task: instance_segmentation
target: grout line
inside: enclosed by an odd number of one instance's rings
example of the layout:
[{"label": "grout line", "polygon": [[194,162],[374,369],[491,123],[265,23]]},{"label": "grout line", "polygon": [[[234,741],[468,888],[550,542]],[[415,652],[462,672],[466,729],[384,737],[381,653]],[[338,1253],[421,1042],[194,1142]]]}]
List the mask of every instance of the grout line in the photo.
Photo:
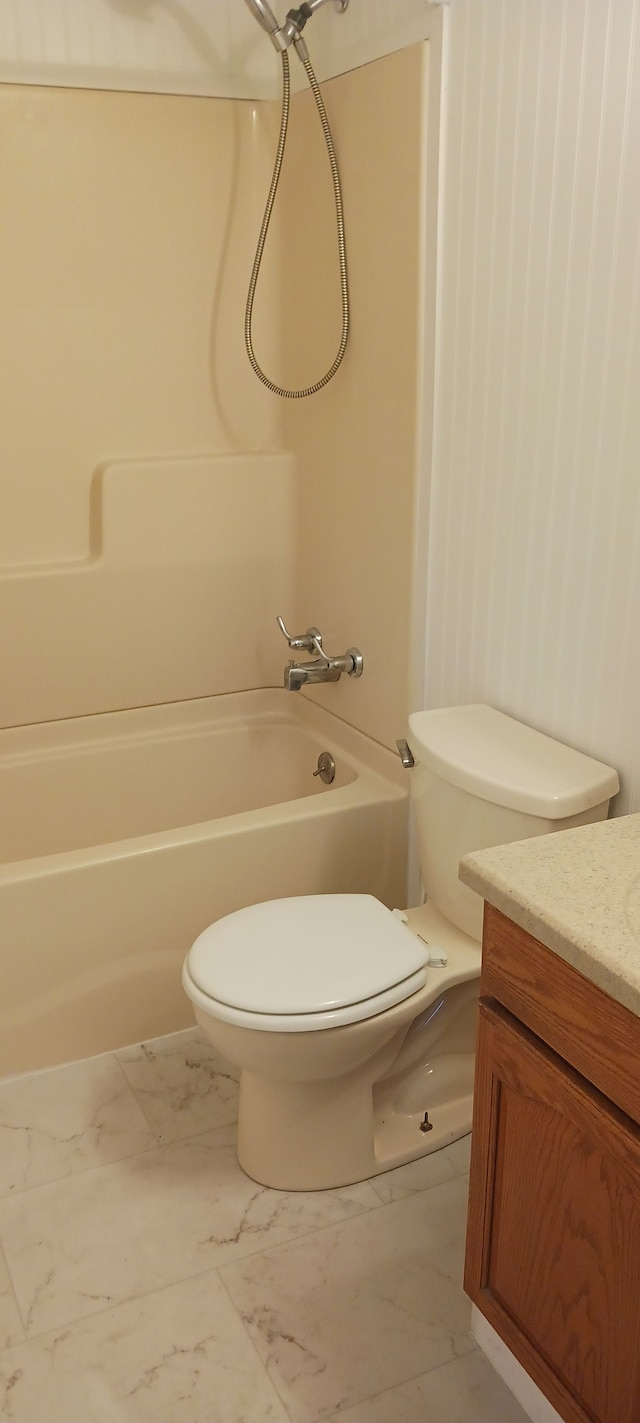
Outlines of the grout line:
[{"label": "grout line", "polygon": [[262,1254],[271,1253],[297,1244],[330,1231],[345,1227],[368,1216],[406,1206],[408,1201],[427,1194],[431,1190],[436,1190],[466,1179],[464,1174],[414,1192],[409,1195],[384,1203],[379,1198],[377,1206],[366,1206],[355,1213],[296,1234],[272,1244],[264,1244],[258,1248],[226,1260],[213,1267],[220,1271],[233,1267]]},{"label": "grout line", "polygon": [[[121,1299],[115,1299],[102,1307],[69,1319],[60,1320],[36,1332],[26,1333],[26,1338],[18,1343],[36,1343],[53,1334],[58,1334],[84,1324],[125,1307],[153,1297],[183,1284],[217,1273],[217,1267],[209,1264],[205,1269],[197,1271],[164,1283],[147,1290],[142,1290]],[[10,1351],[0,1349],[0,1363],[4,1354]]]},{"label": "grout line", "polygon": [[[20,1342],[36,1341],[55,1331],[74,1326],[137,1301],[154,1295],[176,1286],[212,1273],[216,1273],[237,1315],[239,1311],[220,1272],[226,1268],[286,1246],[293,1247],[299,1242],[315,1237],[325,1231],[348,1225],[353,1221],[379,1210],[384,1211],[392,1207],[403,1205],[408,1197],[384,1202],[373,1184],[377,1177],[358,1184],[369,1185],[373,1199],[364,1204],[358,1202],[358,1209],[353,1213],[336,1220],[288,1235],[285,1239],[273,1243],[268,1240],[269,1228],[268,1227],[261,1242],[253,1248],[246,1250],[218,1263],[209,1262],[204,1268],[181,1275],[145,1290],[138,1291],[121,1299],[113,1298],[101,1308],[78,1316],[72,1319],[65,1319],[33,1333],[29,1333],[20,1307],[12,1273],[2,1245],[2,1238],[0,1234],[0,1250],[5,1263],[13,1297],[15,1301],[18,1317],[22,1323],[26,1339]],[[154,1152],[178,1150],[191,1143],[207,1138],[215,1137],[219,1133],[228,1130],[233,1123],[225,1124],[195,1133],[190,1136],[167,1142],[161,1142],[156,1131],[148,1119],[132,1085],[128,1080],[121,1064],[115,1053],[97,1055],[116,1057],[122,1077],[143,1115],[154,1138],[154,1143],[147,1148],[113,1160],[85,1166],[80,1170],[67,1172],[62,1176],[38,1183],[6,1196],[4,1200],[14,1200],[31,1192],[52,1186],[60,1186],[63,1182],[84,1176],[93,1171],[104,1171],[112,1167],[125,1166]],[[412,1192],[410,1196],[418,1195],[434,1187],[428,1185]],[[457,1172],[449,1179],[454,1180],[465,1176],[466,1172]],[[281,1193],[270,1191],[271,1195],[290,1195],[298,1193]],[[244,1330],[249,1333],[240,1314]],[[260,1187],[260,1191],[270,1189]],[[447,1183],[434,1183],[439,1186]],[[319,1196],[325,1193],[313,1193]],[[271,1378],[272,1387],[276,1387]]]},{"label": "grout line", "polygon": [[144,1106],[131,1082],[128,1080],[123,1066],[115,1051],[114,1057],[123,1080],[135,1102],[143,1116],[158,1146],[163,1145],[159,1135],[148,1116]]},{"label": "grout line", "polygon": [[[469,1327],[466,1331],[471,1347],[460,1354],[455,1354],[430,1368],[421,1367],[418,1371],[390,1386],[381,1389],[372,1394],[335,1407],[331,1405],[305,1416],[303,1423],[339,1423],[340,1416],[356,1408],[365,1406],[386,1394],[390,1395],[405,1386],[482,1352],[473,1336]],[[268,1366],[262,1358],[243,1316],[229,1291],[227,1284],[220,1272],[224,1267],[215,1268],[231,1303],[239,1318],[264,1370],[282,1402],[285,1409],[293,1423],[300,1423],[298,1413],[294,1414],[287,1404],[275,1379],[271,1376]]]},{"label": "grout line", "polygon": [[[0,1195],[0,1207],[6,1203],[17,1200],[33,1192],[43,1190],[49,1187],[59,1186],[64,1182],[84,1177],[92,1172],[102,1171],[132,1162],[140,1157],[148,1156],[153,1152],[165,1148],[155,1140],[149,1147],[116,1157],[108,1161],[96,1162],[84,1165],[78,1169],[68,1170],[61,1175],[50,1177],[44,1180]],[[2,1231],[0,1227],[0,1246],[2,1242]]]},{"label": "grout line", "polygon": [[[235,1266],[264,1254],[300,1243],[323,1233],[349,1224],[377,1211],[387,1211],[406,1204],[407,1197],[394,1202],[384,1203],[380,1202],[379,1206],[361,1208],[357,1213],[293,1235],[274,1244],[265,1240],[260,1246],[217,1263],[211,1262],[202,1269],[193,1271],[119,1299],[115,1298],[101,1308],[69,1319],[62,1319],[36,1332],[27,1333],[26,1342],[42,1338],[53,1332],[71,1327],[128,1304],[151,1296],[178,1285],[211,1273],[217,1273],[229,1267]],[[17,1296],[8,1262],[7,1267],[17,1303]],[[19,1307],[20,1318],[24,1321],[22,1312]],[[0,1250],[3,1242],[0,1237]],[[221,1283],[225,1283],[220,1274]],[[412,1194],[420,1195],[423,1191]]]},{"label": "grout line", "polygon": [[[17,1199],[28,1192],[43,1189],[48,1186],[58,1185],[63,1181],[81,1177],[93,1171],[99,1171],[134,1161],[139,1157],[145,1157],[155,1151],[176,1149],[205,1137],[237,1126],[237,1117],[229,1122],[211,1126],[185,1136],[164,1140],[149,1118],[143,1104],[132,1085],[128,1080],[122,1066],[116,1058],[120,1074],[127,1089],[138,1107],[153,1138],[153,1142],[145,1147],[102,1161],[87,1162],[78,1167],[33,1183],[4,1193],[0,1192],[0,1203]],[[383,1200],[375,1183],[381,1181],[396,1170],[402,1170],[404,1165],[410,1166],[427,1157],[418,1157],[398,1167],[392,1167],[386,1172],[381,1172],[360,1182],[350,1183],[354,1185],[368,1185],[377,1197],[380,1204],[384,1207],[395,1202]],[[451,1162],[452,1176],[448,1179],[456,1179],[468,1174],[468,1165],[461,1169],[457,1168]],[[442,1183],[434,1182],[411,1191],[407,1194],[412,1195]],[[362,1208],[363,1212],[377,1208],[374,1204]],[[39,1128],[25,1126],[24,1131],[37,1131]],[[449,1147],[443,1147],[439,1149],[446,1155]],[[99,1057],[111,1056],[116,1054],[100,1054]],[[284,1191],[282,1194],[299,1194]],[[337,1187],[332,1190],[350,1189]],[[54,1073],[58,1068],[48,1069]],[[82,1136],[84,1132],[80,1131],[77,1135]]]},{"label": "grout line", "polygon": [[252,1336],[244,1317],[232,1296],[227,1285],[220,1272],[221,1267],[216,1267],[215,1272],[235,1313],[241,1324],[243,1331],[265,1374],[270,1384],[283,1406],[292,1423],[297,1423],[280,1390],[271,1375],[268,1366],[260,1354],[256,1342]]},{"label": "grout line", "polygon": [[[217,1272],[224,1267],[236,1264],[285,1245],[289,1245],[309,1239],[313,1235],[319,1234],[324,1230],[347,1224],[351,1221],[371,1213],[378,1207],[364,1207],[355,1214],[303,1232],[298,1232],[275,1244],[270,1244],[265,1240],[260,1246],[232,1257],[217,1264],[210,1262],[204,1268],[178,1276],[146,1290],[138,1291],[121,1299],[114,1298],[102,1308],[68,1319],[62,1319],[44,1329],[28,1333],[21,1309],[18,1304],[19,1314],[25,1328],[26,1342],[41,1338],[56,1330],[68,1328],[122,1306],[150,1296],[172,1287],[207,1274]],[[8,1261],[6,1261],[7,1268],[17,1305],[17,1295]],[[2,1242],[2,1238],[0,1235],[0,1250],[6,1260]],[[389,1208],[380,1202],[380,1210]],[[32,1187],[27,1190],[37,1190],[41,1187]],[[90,1169],[102,1170],[106,1168],[98,1167]],[[59,1180],[55,1182],[42,1184],[59,1184]],[[259,1187],[260,1190],[269,1190],[270,1188]],[[187,1140],[198,1140],[197,1136]],[[119,1165],[119,1161],[108,1165]],[[179,1146],[185,1143],[174,1143]],[[138,1153],[143,1156],[149,1153]],[[210,1135],[200,1133],[199,1136]],[[266,1229],[265,1236],[270,1232]],[[78,1175],[87,1173],[72,1173]],[[3,1351],[0,1350],[0,1358]],[[58,1178],[64,1180],[68,1178]]]},{"label": "grout line", "polygon": [[[219,1134],[237,1126],[237,1119],[184,1136],[162,1142],[144,1114],[155,1141],[147,1147],[107,1161],[97,1161],[12,1191],[0,1195],[0,1207],[5,1203],[50,1187],[58,1187],[65,1181],[72,1181],[96,1172],[104,1171],[133,1163],[139,1158],[145,1158],[156,1152],[176,1151],[188,1145]],[[452,1168],[452,1175],[443,1181],[432,1182],[411,1190],[404,1195],[387,1201],[383,1200],[374,1183],[395,1170],[403,1170],[401,1166],[343,1187],[337,1187],[315,1192],[295,1192],[281,1191],[255,1183],[262,1190],[272,1191],[276,1195],[298,1196],[313,1195],[321,1197],[330,1192],[350,1190],[352,1186],[369,1186],[376,1197],[375,1203],[361,1205],[358,1216],[368,1214],[375,1210],[399,1204],[413,1196],[446,1184],[451,1181],[468,1177],[469,1169],[467,1165],[461,1170]],[[290,1238],[301,1239],[343,1222],[334,1221]],[[356,1219],[355,1214],[344,1217],[345,1221]],[[2,1246],[2,1232],[0,1228],[0,1249]],[[412,1160],[404,1165],[416,1164]],[[419,1157],[416,1162],[425,1158]]]},{"label": "grout line", "polygon": [[[473,1346],[463,1354],[455,1354],[449,1359],[435,1365],[431,1368],[422,1368],[416,1373],[392,1385],[364,1398],[358,1399],[354,1402],[341,1405],[328,1416],[327,1423],[338,1423],[341,1417],[353,1409],[365,1406],[387,1395],[391,1395],[410,1384],[424,1378],[430,1377],[441,1369],[445,1369],[472,1357],[477,1354],[482,1352],[470,1332],[468,1331]],[[308,1420],[308,1423],[322,1423],[321,1418],[313,1420]],[[440,1422],[445,1423],[445,1419]]]},{"label": "grout line", "polygon": [[[28,1338],[26,1323],[19,1302],[17,1292],[7,1257],[1,1241],[0,1242],[0,1260],[4,1263],[10,1288],[10,1292],[13,1298],[16,1307],[18,1318],[21,1322],[24,1334],[24,1339],[16,1341],[13,1345],[9,1345],[8,1348],[13,1348],[26,1342]],[[5,1350],[0,1349],[0,1358]]]}]

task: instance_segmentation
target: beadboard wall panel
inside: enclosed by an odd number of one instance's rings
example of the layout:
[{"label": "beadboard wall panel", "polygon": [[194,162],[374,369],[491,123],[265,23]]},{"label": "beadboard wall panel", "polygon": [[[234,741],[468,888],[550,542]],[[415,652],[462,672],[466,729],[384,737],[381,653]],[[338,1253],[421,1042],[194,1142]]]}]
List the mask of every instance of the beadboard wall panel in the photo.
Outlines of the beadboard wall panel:
[{"label": "beadboard wall panel", "polygon": [[624,784],[617,811],[640,809],[640,644],[637,627],[640,578],[640,5],[622,0],[453,0],[449,14],[446,131],[441,219],[440,314],[428,588],[425,705],[484,700],[619,767]]},{"label": "beadboard wall panel", "polygon": [[351,0],[348,9],[336,19],[331,5],[326,6],[326,23],[322,24],[319,15],[306,32],[310,47],[324,77],[337,75],[426,39],[432,38],[434,26],[439,24],[438,8],[448,4],[450,0]]},{"label": "beadboard wall panel", "polygon": [[[0,81],[245,98],[274,98],[280,89],[280,65],[271,44],[241,0],[2,0],[0,7]],[[353,0],[345,14],[337,15],[332,4],[315,17],[307,33],[314,63],[321,78],[332,77],[428,37],[435,0]],[[293,59],[292,70],[294,88],[306,85],[301,66]],[[274,0],[272,7],[279,21],[285,18],[287,5]]]},{"label": "beadboard wall panel", "polygon": [[4,0],[0,8],[0,80],[5,82],[233,97],[268,97],[275,93],[276,75],[275,55],[267,39],[248,12],[242,0]]}]

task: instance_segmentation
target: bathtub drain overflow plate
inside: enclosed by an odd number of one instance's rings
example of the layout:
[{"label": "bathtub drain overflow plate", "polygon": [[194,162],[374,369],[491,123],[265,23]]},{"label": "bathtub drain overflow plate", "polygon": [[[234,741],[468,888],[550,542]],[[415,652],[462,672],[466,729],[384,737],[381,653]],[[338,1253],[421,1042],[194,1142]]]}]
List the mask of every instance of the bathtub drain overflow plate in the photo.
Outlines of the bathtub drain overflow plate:
[{"label": "bathtub drain overflow plate", "polygon": [[318,777],[326,784],[331,784],[335,778],[336,770],[335,762],[332,756],[328,751],[324,751],[318,756],[317,768],[313,773],[313,777]]}]

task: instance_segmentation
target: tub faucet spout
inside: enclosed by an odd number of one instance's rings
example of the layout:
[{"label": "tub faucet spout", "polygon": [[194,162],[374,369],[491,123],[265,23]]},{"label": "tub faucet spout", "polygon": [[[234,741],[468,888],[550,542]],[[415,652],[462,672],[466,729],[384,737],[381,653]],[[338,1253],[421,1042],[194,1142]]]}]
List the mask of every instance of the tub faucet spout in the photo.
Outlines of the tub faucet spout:
[{"label": "tub faucet spout", "polygon": [[299,691],[304,685],[321,682],[338,681],[341,675],[341,669],[332,667],[330,662],[323,662],[319,657],[309,662],[303,663],[289,662],[285,668],[284,675],[284,686],[287,691]]}]

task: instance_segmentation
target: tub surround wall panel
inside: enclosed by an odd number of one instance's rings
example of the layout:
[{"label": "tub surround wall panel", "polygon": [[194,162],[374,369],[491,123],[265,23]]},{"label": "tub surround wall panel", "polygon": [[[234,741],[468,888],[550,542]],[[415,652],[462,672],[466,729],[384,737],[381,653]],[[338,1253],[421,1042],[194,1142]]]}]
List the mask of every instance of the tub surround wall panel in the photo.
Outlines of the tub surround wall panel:
[{"label": "tub surround wall panel", "polygon": [[[407,720],[413,575],[413,509],[416,461],[420,318],[422,206],[425,179],[423,137],[427,84],[427,46],[417,45],[327,83],[325,99],[336,142],[344,194],[352,315],[351,337],[342,366],[330,386],[305,402],[291,402],[283,411],[284,443],[296,453],[299,465],[297,591],[291,620],[304,627],[313,622],[321,628],[327,648],[341,652],[354,643],[364,652],[364,676],[309,690],[308,695],[389,747],[404,733]],[[282,364],[277,374],[292,386],[320,376],[334,358],[340,334],[339,284],[331,184],[313,101],[308,94],[294,96],[290,148],[283,177]],[[291,253],[304,253],[304,270],[291,282]],[[313,201],[300,201],[300,194],[313,194]]]},{"label": "tub surround wall panel", "polygon": [[[273,627],[276,610],[289,602],[293,474],[290,461],[251,453],[276,448],[277,410],[255,380],[246,359],[242,334],[245,290],[260,216],[260,193],[272,159],[272,115],[267,105],[257,125],[251,105],[234,102],[0,86],[0,177],[5,203],[0,238],[2,428],[0,434],[0,725],[31,722],[250,687],[282,680],[281,655]],[[266,272],[255,330],[268,357],[276,343]]]},{"label": "tub surround wall panel", "polygon": [[638,498],[638,449],[640,445],[640,188],[640,11],[623,0],[601,5],[594,0],[454,0],[448,13],[447,139],[442,194],[441,323],[429,567],[426,705],[486,700],[618,768],[624,785],[616,810],[639,809],[640,753],[637,730],[640,676],[637,610],[640,599],[640,504]]},{"label": "tub surround wall panel", "polygon": [[[406,723],[413,549],[411,531],[415,467],[425,53],[419,45],[329,82],[326,93],[344,180],[353,312],[352,344],[332,386],[293,409],[263,390],[247,363],[242,334],[247,279],[277,138],[278,105],[146,95],[0,87],[0,175],[7,201],[0,242],[3,301],[0,371],[5,396],[0,469],[0,624],[6,641],[0,723],[7,725],[280,682],[288,649],[274,638],[274,618],[320,624],[330,651],[358,644],[365,654],[365,676],[315,691],[313,697],[390,747]],[[281,195],[256,302],[255,344],[264,366],[294,383],[323,371],[333,358],[340,327],[332,191],[309,93],[296,96]],[[241,486],[223,538],[218,522],[221,481],[212,505],[194,503],[186,517],[194,543],[177,557],[157,548],[161,525],[173,541],[184,524],[166,482],[139,508],[143,463],[155,455],[209,451],[212,457],[278,448],[292,449],[299,466],[294,509],[285,511],[281,486],[263,505]],[[130,474],[132,514],[120,517],[120,540],[130,527],[126,558],[109,537],[110,491],[117,486],[120,499]],[[238,517],[246,509],[257,559],[247,579],[248,547]],[[286,537],[295,524],[296,589]],[[304,270],[291,282],[293,252],[305,254]]]},{"label": "tub surround wall panel", "polygon": [[[83,559],[89,554],[87,508],[93,472],[107,460],[158,455],[262,450],[276,447],[277,408],[256,382],[243,350],[244,299],[275,143],[269,111],[256,124],[252,105],[233,101],[0,86],[0,186],[4,199],[0,232],[0,382],[3,394],[0,439],[0,568]],[[256,328],[262,347],[270,354],[272,325],[266,274]]]},{"label": "tub surround wall panel", "polygon": [[0,662],[4,670],[0,693],[0,726],[13,726],[273,684],[281,680],[282,652],[272,610],[290,604],[293,584],[291,555],[295,506],[293,459],[284,455],[241,455],[108,464],[96,477],[91,503],[91,558],[76,564],[50,566],[0,576]]}]

